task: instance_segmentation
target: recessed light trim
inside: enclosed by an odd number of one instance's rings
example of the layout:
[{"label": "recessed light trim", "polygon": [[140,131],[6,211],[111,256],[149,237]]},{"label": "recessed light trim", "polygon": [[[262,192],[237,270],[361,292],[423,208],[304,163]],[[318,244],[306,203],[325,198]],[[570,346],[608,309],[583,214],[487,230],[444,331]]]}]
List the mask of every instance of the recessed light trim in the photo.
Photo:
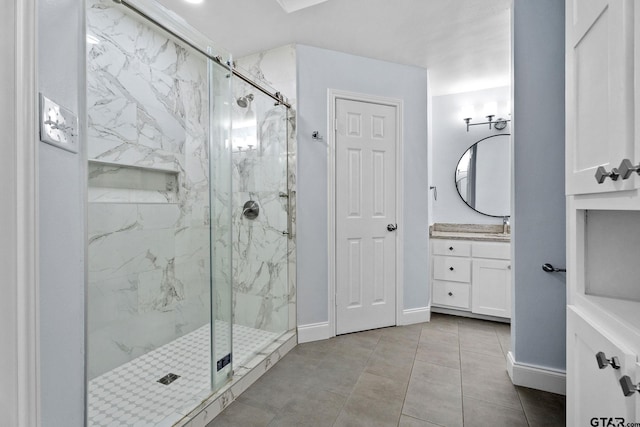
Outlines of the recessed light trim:
[{"label": "recessed light trim", "polygon": [[328,0],[276,0],[281,7],[286,11],[284,12],[290,13],[322,3]]}]

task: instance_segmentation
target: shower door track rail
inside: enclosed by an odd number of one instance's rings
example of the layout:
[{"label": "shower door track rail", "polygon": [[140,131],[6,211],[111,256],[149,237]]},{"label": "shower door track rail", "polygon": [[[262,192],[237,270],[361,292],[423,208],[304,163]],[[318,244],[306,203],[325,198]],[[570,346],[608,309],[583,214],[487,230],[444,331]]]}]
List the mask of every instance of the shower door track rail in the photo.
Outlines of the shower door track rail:
[{"label": "shower door track rail", "polygon": [[279,92],[274,93],[249,78],[237,70],[236,70],[231,61],[225,64],[224,59],[220,56],[215,56],[199,47],[154,18],[150,16],[142,10],[126,0],[113,0],[116,4],[121,4],[135,13],[163,30],[221,66],[229,69],[233,75],[275,100],[279,104],[283,105],[290,110],[291,106],[287,101],[285,97]]}]

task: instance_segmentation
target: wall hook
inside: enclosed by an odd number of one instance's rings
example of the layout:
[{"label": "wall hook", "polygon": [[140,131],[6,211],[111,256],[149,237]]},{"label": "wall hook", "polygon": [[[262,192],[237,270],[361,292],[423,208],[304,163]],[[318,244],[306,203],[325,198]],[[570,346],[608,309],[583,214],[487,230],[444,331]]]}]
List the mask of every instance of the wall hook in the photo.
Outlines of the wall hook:
[{"label": "wall hook", "polygon": [[429,189],[432,190],[433,190],[433,195],[434,201],[437,201],[437,187],[435,186],[430,186]]}]

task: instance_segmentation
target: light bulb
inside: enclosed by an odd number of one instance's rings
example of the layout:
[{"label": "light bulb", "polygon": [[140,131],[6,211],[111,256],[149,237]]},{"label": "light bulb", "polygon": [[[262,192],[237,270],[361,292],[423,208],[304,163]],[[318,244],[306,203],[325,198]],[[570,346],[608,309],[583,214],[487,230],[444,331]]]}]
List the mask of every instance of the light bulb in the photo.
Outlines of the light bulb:
[{"label": "light bulb", "polygon": [[472,105],[464,105],[462,108],[460,113],[462,117],[462,119],[473,118],[475,113],[474,108]]},{"label": "light bulb", "polygon": [[493,101],[493,102],[486,103],[484,106],[483,114],[485,117],[490,115],[495,116],[497,113],[497,102]]}]

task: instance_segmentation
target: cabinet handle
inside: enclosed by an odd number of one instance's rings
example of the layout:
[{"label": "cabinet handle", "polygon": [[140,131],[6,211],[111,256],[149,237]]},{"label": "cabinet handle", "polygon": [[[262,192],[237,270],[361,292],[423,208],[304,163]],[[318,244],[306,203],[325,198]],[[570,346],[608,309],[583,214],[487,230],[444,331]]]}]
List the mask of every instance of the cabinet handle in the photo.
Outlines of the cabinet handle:
[{"label": "cabinet handle", "polygon": [[617,168],[612,168],[610,172],[607,172],[605,168],[603,166],[599,166],[596,171],[595,176],[596,180],[598,184],[602,184],[606,179],[608,177],[612,179],[610,180],[617,181],[620,175]]},{"label": "cabinet handle", "polygon": [[636,391],[640,393],[640,384],[637,385],[633,383],[633,382],[629,376],[625,375],[621,377],[619,381],[624,395],[628,397],[629,396],[633,395]]},{"label": "cabinet handle", "polygon": [[452,251],[455,249],[451,246],[450,248],[449,246],[449,250]]},{"label": "cabinet handle", "polygon": [[608,366],[610,365],[613,369],[620,369],[621,365],[620,365],[618,357],[614,356],[610,359],[607,358],[604,352],[599,352],[596,354],[596,358],[598,365],[599,369],[604,369]]},{"label": "cabinet handle", "polygon": [[629,178],[634,171],[640,175],[640,164],[636,166],[635,167],[629,159],[623,159],[619,168],[618,167],[618,172],[623,180],[625,180]]},{"label": "cabinet handle", "polygon": [[450,271],[454,271],[454,267],[450,267],[449,269]]},{"label": "cabinet handle", "polygon": [[453,296],[453,293],[452,292],[448,292],[449,297],[450,296]]}]

